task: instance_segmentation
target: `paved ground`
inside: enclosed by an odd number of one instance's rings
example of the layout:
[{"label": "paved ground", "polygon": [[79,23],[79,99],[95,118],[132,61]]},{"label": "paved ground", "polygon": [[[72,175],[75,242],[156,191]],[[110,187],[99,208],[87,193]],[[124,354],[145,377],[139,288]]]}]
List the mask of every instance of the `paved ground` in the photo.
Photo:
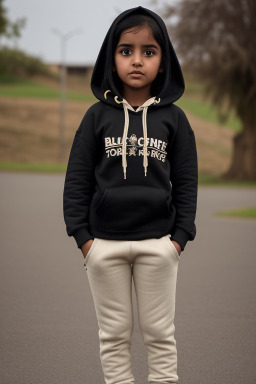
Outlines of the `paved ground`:
[{"label": "paved ground", "polygon": [[[74,240],[66,235],[62,212],[63,175],[34,175],[23,173],[0,173],[1,195],[0,221],[1,225],[0,240],[1,273],[0,277],[1,299],[0,347],[1,351],[0,384],[96,384],[104,383],[99,357],[98,328],[91,295],[81,253],[76,247]],[[176,313],[176,336],[178,351],[178,371],[181,384],[256,384],[255,358],[256,354],[256,310],[255,306],[256,278],[256,254],[255,249],[256,221],[216,218],[212,214],[215,210],[244,206],[256,205],[256,191],[247,189],[209,188],[205,187],[199,189],[199,203],[197,221],[198,234],[195,242],[188,244],[179,264]],[[137,384],[147,384],[147,373],[146,352],[138,329],[135,292],[134,293],[135,326],[132,342],[132,360],[134,376]]]}]

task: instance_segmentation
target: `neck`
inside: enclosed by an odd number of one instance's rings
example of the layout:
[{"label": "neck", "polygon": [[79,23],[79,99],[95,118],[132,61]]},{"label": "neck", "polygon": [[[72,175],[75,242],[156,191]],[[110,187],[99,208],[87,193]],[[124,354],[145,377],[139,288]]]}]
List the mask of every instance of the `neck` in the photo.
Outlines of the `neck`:
[{"label": "neck", "polygon": [[137,90],[132,89],[128,88],[125,88],[123,91],[123,98],[128,101],[128,103],[132,106],[139,106],[145,103],[148,99],[152,97],[152,96],[149,89],[141,90],[143,89]]}]

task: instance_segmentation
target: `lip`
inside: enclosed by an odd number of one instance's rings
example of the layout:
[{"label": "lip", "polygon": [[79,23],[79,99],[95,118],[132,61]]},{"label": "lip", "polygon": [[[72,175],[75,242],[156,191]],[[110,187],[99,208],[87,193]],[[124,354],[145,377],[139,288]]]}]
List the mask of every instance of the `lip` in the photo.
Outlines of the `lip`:
[{"label": "lip", "polygon": [[138,78],[144,76],[144,74],[142,72],[138,71],[134,71],[129,74],[133,77],[134,77]]}]

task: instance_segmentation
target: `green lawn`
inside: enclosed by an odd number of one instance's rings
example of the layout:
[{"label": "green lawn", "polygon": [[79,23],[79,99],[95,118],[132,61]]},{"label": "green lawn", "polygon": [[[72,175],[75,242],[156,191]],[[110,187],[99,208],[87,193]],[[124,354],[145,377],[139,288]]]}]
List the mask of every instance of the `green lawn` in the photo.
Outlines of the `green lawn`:
[{"label": "green lawn", "polygon": [[198,176],[200,186],[212,186],[223,187],[227,186],[232,187],[249,187],[256,188],[256,181],[238,181],[226,180],[220,176],[216,176],[204,174],[199,174],[199,178]]},{"label": "green lawn", "polygon": [[35,172],[56,173],[62,173],[66,172],[67,164],[52,164],[36,163],[6,162],[0,162],[0,171],[16,171]]},{"label": "green lawn", "polygon": [[[207,121],[213,122],[217,124],[226,126],[238,133],[241,129],[241,121],[233,115],[224,123],[221,123],[218,119],[216,108],[213,108],[209,102],[201,100],[193,95],[196,91],[201,89],[200,85],[192,84],[188,86],[187,95],[183,97],[175,103],[183,109]],[[5,96],[17,98],[23,97],[49,99],[57,99],[60,97],[60,93],[58,89],[51,87],[42,85],[29,80],[11,81],[7,82],[2,80],[0,76],[0,96]],[[67,99],[77,101],[96,102],[97,100],[92,94],[88,94],[70,91],[67,91]]]},{"label": "green lawn", "polygon": [[216,212],[216,215],[219,216],[239,218],[245,218],[256,219],[256,207],[248,207],[246,208],[237,209],[233,210],[221,211]]},{"label": "green lawn", "polygon": [[[66,173],[67,164],[62,164],[58,163],[54,164],[34,163],[10,162],[0,162],[0,171],[28,172],[51,173]],[[209,186],[214,187],[241,187],[256,188],[256,182],[244,182],[228,181],[221,178],[209,175],[199,175],[199,183],[200,187],[205,187]]]},{"label": "green lawn", "polygon": [[233,115],[232,113],[225,123],[220,122],[218,118],[217,111],[209,102],[205,101],[201,101],[193,98],[193,96],[191,97],[184,96],[179,100],[174,104],[176,104],[186,111],[188,111],[204,120],[228,127],[236,132],[240,132],[242,127],[240,120]]},{"label": "green lawn", "polygon": [[[51,99],[58,99],[60,96],[60,91],[57,89],[39,84],[32,81],[25,80],[17,83],[10,82],[9,84],[4,83],[0,84],[0,96],[17,98],[24,97],[32,98]],[[94,102],[96,100],[93,95],[76,92],[68,91],[67,94],[67,100]]]}]

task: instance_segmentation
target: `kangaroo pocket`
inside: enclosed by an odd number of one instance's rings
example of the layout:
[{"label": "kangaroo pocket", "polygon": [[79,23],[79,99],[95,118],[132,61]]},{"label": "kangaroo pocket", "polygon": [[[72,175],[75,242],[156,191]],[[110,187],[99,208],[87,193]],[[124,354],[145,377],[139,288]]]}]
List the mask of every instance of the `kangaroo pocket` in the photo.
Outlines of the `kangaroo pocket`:
[{"label": "kangaroo pocket", "polygon": [[166,229],[170,213],[168,207],[165,190],[146,186],[126,186],[124,187],[118,187],[107,189],[105,189],[103,193],[97,192],[93,199],[91,209],[91,223],[100,229],[105,231],[126,232],[152,230],[162,230]]}]

